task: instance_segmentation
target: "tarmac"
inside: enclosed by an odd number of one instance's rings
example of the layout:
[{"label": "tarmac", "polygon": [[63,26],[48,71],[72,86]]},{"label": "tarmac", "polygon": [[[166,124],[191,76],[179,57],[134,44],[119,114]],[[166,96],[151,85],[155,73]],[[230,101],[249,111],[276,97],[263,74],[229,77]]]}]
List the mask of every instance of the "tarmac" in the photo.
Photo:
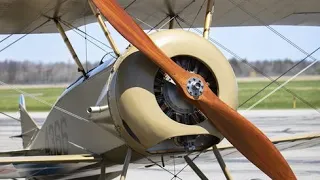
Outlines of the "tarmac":
[{"label": "tarmac", "polygon": [[[265,133],[269,137],[284,137],[314,133],[320,133],[320,112],[313,110],[252,110],[248,111],[238,111],[246,117]],[[320,146],[310,148],[297,150],[292,150],[282,151],[282,153],[292,168],[298,179],[313,180],[320,179]],[[173,164],[164,166],[167,171],[155,166],[148,168],[129,169],[127,176],[127,180],[148,179],[179,179],[188,180],[199,179],[195,173],[188,166],[175,178],[171,173],[175,174],[181,170],[186,164],[172,165]],[[22,144],[21,139],[12,139],[10,136],[21,134],[20,123],[10,119],[0,114],[0,151],[8,151],[22,149]],[[226,164],[229,169],[233,179],[249,180],[270,179],[243,157],[240,158],[231,158],[225,159]],[[210,161],[210,157],[201,157],[201,154],[200,157],[194,161],[209,179],[225,179],[225,178],[217,162]],[[41,125],[46,117],[48,113],[30,113],[33,118]],[[10,116],[19,117],[18,113],[9,113]],[[214,156],[212,152],[212,160]]]}]

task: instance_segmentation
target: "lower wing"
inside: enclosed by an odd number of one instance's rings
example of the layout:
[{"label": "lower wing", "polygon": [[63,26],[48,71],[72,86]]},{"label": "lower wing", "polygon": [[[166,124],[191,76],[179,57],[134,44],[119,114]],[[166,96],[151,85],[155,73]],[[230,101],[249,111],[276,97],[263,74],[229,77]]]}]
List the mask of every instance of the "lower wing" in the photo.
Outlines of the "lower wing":
[{"label": "lower wing", "polygon": [[[271,140],[280,151],[303,149],[319,146],[320,144],[320,134],[309,134],[305,135],[293,136],[282,138],[271,138]],[[181,164],[185,162],[183,155],[176,153],[170,155],[167,157],[163,157],[164,161],[162,162],[159,157],[152,156],[152,164],[149,160],[149,164],[145,166],[147,168],[152,167],[157,164],[171,165],[176,164]],[[223,158],[238,158],[244,156],[235,148],[234,148],[232,144],[228,143],[229,144],[219,144],[217,147],[220,153]],[[192,159],[196,158],[216,161],[216,157],[213,155],[212,148],[209,148],[200,153],[198,152],[194,152],[187,155]],[[144,164],[146,163],[146,160],[141,159],[139,163]]]},{"label": "lower wing", "polygon": [[89,154],[69,155],[40,155],[43,151],[32,150],[24,150],[20,151],[16,151],[0,153],[0,178],[28,178],[38,176],[46,176],[67,174],[80,168],[99,162],[101,159],[98,157],[93,156]]},{"label": "lower wing", "polygon": [[[0,178],[12,178],[41,176],[44,175],[67,175],[71,179],[74,177],[78,178],[93,173],[98,176],[100,172],[98,164],[101,159],[90,154],[70,155],[42,155],[44,151],[32,150],[23,150],[21,151],[13,151],[0,153]],[[310,134],[308,135],[292,136],[284,138],[272,139],[272,141],[280,151],[287,150],[303,149],[318,146],[320,145],[320,134]],[[223,158],[231,158],[242,157],[241,153],[236,150],[231,144],[227,145],[218,145],[218,148]],[[131,168],[139,168],[143,164],[151,164],[144,157],[142,159],[132,162]],[[106,167],[106,173],[120,172],[122,165],[116,165],[114,164]],[[154,159],[153,164],[144,167],[150,167],[157,163],[161,164],[162,163],[160,155],[155,155],[150,157],[150,159]],[[167,154],[168,157],[164,158],[164,162],[167,166],[173,162],[170,154]],[[200,158],[206,157],[206,154],[212,156],[212,147],[203,152]],[[183,157],[179,159],[175,159],[175,164],[184,163]],[[197,156],[200,152],[194,152],[188,155],[191,157]],[[95,168],[86,169],[86,167],[90,165]],[[86,171],[77,171],[84,168]]]}]

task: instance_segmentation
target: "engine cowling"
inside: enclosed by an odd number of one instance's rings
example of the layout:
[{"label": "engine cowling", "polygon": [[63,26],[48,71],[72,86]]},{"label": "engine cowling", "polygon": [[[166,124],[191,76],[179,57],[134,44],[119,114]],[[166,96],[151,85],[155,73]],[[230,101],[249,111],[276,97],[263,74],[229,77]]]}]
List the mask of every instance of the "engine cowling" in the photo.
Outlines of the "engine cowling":
[{"label": "engine cowling", "polygon": [[[206,118],[200,111],[190,104],[181,96],[170,77],[166,74],[154,64],[144,55],[134,47],[129,47],[125,53],[120,57],[114,65],[113,71],[109,79],[109,88],[108,99],[111,115],[118,131],[131,147],[140,152],[157,153],[180,152],[198,150],[202,150],[220,142],[224,138],[206,119]],[[213,92],[217,94],[219,98],[231,107],[236,109],[238,104],[238,98],[237,85],[234,73],[228,61],[216,47],[205,39],[193,33],[181,30],[167,30],[155,33],[150,36],[157,46],[160,48],[179,65],[189,71],[202,75],[206,80]]]}]

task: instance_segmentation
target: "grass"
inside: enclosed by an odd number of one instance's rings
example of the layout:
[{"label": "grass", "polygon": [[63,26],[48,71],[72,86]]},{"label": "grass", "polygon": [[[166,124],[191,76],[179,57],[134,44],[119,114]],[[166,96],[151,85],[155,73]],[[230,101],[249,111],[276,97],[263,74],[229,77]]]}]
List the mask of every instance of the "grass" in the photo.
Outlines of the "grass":
[{"label": "grass", "polygon": [[[0,111],[5,112],[12,111],[16,111],[18,110],[18,106],[20,93],[10,89],[0,89]],[[38,98],[47,102],[51,104],[55,103],[57,99],[64,90],[64,88],[39,88],[41,89],[35,88],[22,88],[24,89],[19,89]],[[48,111],[52,108],[51,107],[40,102],[25,95],[25,99],[28,111]]]},{"label": "grass", "polygon": [[[285,88],[291,91],[316,108],[320,108],[320,80],[315,80],[313,81],[293,81],[287,84]],[[293,108],[293,104],[294,96],[282,88],[277,91],[259,104],[254,109],[289,109]],[[239,92],[239,105],[243,104],[247,100],[271,82],[238,82]],[[267,88],[249,101],[240,107],[240,109],[245,109],[249,107],[265,96],[279,86],[275,84],[272,84]],[[296,108],[312,108],[302,101],[296,98]],[[284,82],[278,82],[281,84]]]},{"label": "grass", "polygon": [[[293,81],[287,84],[285,87],[299,96],[316,108],[320,108],[320,80],[311,80],[307,81]],[[282,89],[280,89],[272,95],[257,105],[254,109],[293,109],[293,95],[289,93]],[[13,90],[9,89],[0,89],[0,111],[5,112],[18,110],[18,105],[19,93]],[[57,99],[64,90],[64,88],[53,88],[26,88],[20,89],[39,98],[49,103],[54,104]],[[239,104],[243,103],[257,92],[270,83],[266,81],[262,81],[258,82],[238,82],[239,92]],[[51,108],[48,106],[29,97],[26,97],[26,102],[28,111],[49,111]],[[278,86],[276,84],[272,84],[271,86],[267,88],[262,92],[258,95],[239,108],[241,109],[246,109],[266,95]],[[296,102],[296,108],[312,108],[301,101],[297,97]]]}]

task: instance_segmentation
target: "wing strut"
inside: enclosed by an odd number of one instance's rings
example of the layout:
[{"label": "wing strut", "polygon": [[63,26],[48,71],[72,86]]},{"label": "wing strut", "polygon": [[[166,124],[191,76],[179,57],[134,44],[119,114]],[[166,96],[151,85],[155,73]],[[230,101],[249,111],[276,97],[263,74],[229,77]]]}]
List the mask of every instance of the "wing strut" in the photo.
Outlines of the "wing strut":
[{"label": "wing strut", "polygon": [[211,27],[213,13],[215,0],[208,0],[207,5],[206,15],[205,17],[204,28],[203,37],[207,39],[208,39],[210,30],[210,25]]},{"label": "wing strut", "polygon": [[113,50],[117,57],[121,56],[120,55],[120,52],[113,39],[111,36],[109,31],[106,25],[107,24],[105,24],[100,12],[95,6],[92,2],[91,0],[88,0],[88,2],[90,6],[93,13],[97,19],[100,26],[109,42],[109,43],[111,46]]},{"label": "wing strut", "polygon": [[169,29],[173,29],[174,27],[175,16],[171,15],[172,16],[169,16],[171,20],[170,19],[169,25]]},{"label": "wing strut", "polygon": [[76,53],[67,36],[65,32],[58,19],[53,19],[59,32],[63,39],[71,54],[74,60],[78,67],[78,71],[82,73],[85,78],[87,78],[87,75]]},{"label": "wing strut", "polygon": [[130,162],[131,161],[132,149],[129,147],[127,151],[127,154],[126,155],[124,164],[120,179],[121,180],[125,180],[126,178],[126,176]]},{"label": "wing strut", "polygon": [[[205,15],[204,29],[203,36],[206,40],[207,39],[209,38],[210,28],[212,22],[212,18],[214,9],[215,0],[208,0],[207,4],[206,17]],[[218,162],[227,180],[232,180],[232,178],[226,165],[216,145],[215,144],[212,148]]]}]

